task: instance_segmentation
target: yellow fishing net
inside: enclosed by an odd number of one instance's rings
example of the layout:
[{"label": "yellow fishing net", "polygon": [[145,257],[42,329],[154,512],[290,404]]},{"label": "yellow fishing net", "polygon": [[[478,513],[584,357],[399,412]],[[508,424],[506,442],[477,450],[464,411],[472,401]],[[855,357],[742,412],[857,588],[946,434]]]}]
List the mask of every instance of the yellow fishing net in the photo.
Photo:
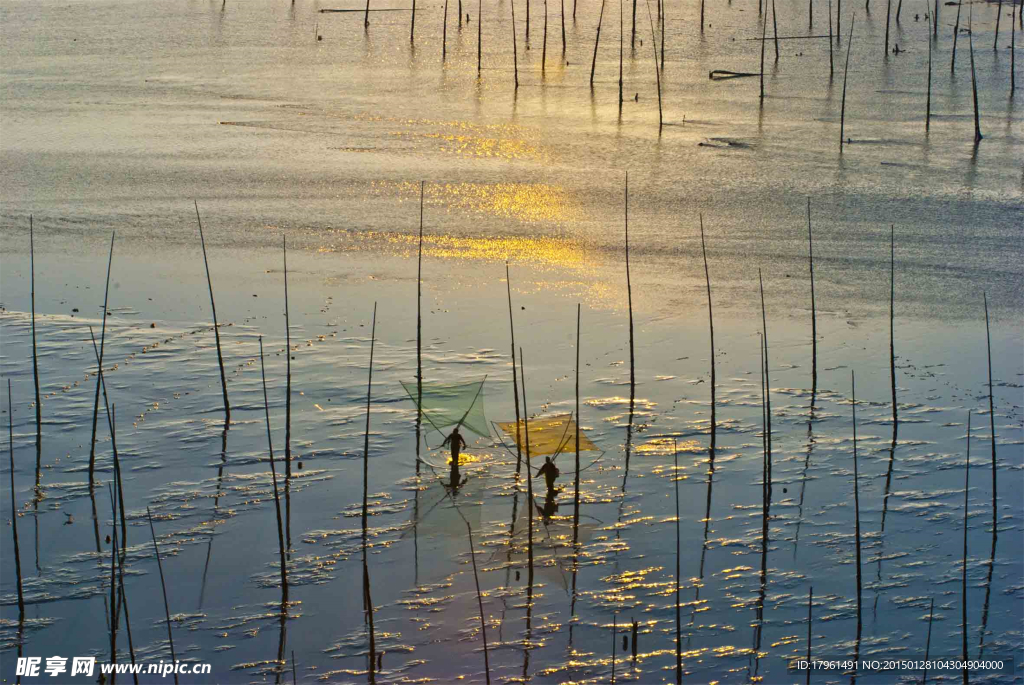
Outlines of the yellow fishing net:
[{"label": "yellow fishing net", "polygon": [[[556,416],[531,418],[527,421],[519,420],[518,431],[516,422],[502,422],[496,423],[505,434],[516,441],[516,445],[526,451],[526,434],[529,433],[529,453],[531,458],[562,453],[576,453],[576,423],[571,414],[561,414]],[[580,431],[579,451],[600,451],[598,447]]]}]

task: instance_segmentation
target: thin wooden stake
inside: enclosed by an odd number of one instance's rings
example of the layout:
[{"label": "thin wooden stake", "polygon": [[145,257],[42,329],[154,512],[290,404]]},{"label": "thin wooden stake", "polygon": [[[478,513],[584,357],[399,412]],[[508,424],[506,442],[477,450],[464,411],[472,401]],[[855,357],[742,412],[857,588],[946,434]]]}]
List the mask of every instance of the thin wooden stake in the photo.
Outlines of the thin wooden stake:
[{"label": "thin wooden stake", "polygon": [[636,31],[636,4],[637,0],[633,0],[632,17],[631,44],[631,51],[635,51]]},{"label": "thin wooden stake", "polygon": [[968,628],[967,619],[967,566],[968,544],[968,508],[969,486],[970,450],[971,413],[969,409],[967,423],[966,452],[965,474],[964,521],[962,572],[961,586],[962,594],[962,623],[961,627],[962,643],[962,658],[965,663],[962,674],[964,685],[969,683],[967,664],[968,655],[967,632]]},{"label": "thin wooden stake", "polygon": [[482,0],[478,0],[478,74],[478,79],[481,74],[482,68]]},{"label": "thin wooden stake", "polygon": [[630,375],[631,401],[635,391],[635,365],[634,342],[634,327],[632,303],[629,252],[628,211],[628,170],[625,175],[624,210],[625,244],[625,255],[629,324]]},{"label": "thin wooden stake", "polygon": [[[225,426],[230,426],[230,407],[227,393],[225,372],[215,305],[214,297],[212,287],[212,281],[205,246],[205,242],[197,202],[194,200],[201,241],[202,248],[211,302],[211,309],[214,326],[215,340],[217,349],[218,361],[220,371],[225,414]],[[102,333],[101,335],[101,360],[102,358]]]},{"label": "thin wooden stake", "polygon": [[830,84],[834,73],[833,46],[832,19],[832,11],[831,0],[828,0],[829,24],[829,48],[830,70]]},{"label": "thin wooden stake", "polygon": [[675,610],[676,632],[676,685],[681,685],[682,681],[681,617],[681,609],[680,586],[681,579],[680,564],[681,551],[680,540],[680,514],[679,495],[678,450],[677,441],[673,438],[674,452],[674,466],[673,477],[675,496],[675,506],[676,510],[675,523],[676,558],[675,579]]},{"label": "thin wooden stake", "polygon": [[840,154],[843,150],[844,138],[845,112],[845,106],[847,86],[850,51],[852,43],[852,38],[855,19],[855,14],[851,16],[851,23],[848,41],[846,60],[844,71],[844,78],[842,98],[841,113],[840,148]]},{"label": "thin wooden stake", "polygon": [[926,135],[930,130],[931,104],[932,63],[932,39],[926,36],[928,43],[928,63],[927,86],[926,117]]},{"label": "thin wooden stake", "polygon": [[466,522],[469,539],[476,589],[480,614],[480,621],[484,650],[486,683],[490,685],[490,676],[488,646],[487,640],[486,627],[482,602],[482,596],[480,588],[479,579],[475,557],[475,552],[473,543],[472,532],[468,519]]},{"label": "thin wooden stake", "polygon": [[761,44],[759,77],[760,81],[760,100],[763,105],[764,93],[764,66],[765,46],[767,22],[767,12],[764,12]]},{"label": "thin wooden stake", "polygon": [[560,0],[561,10],[561,30],[562,46],[563,64],[564,62],[564,56],[566,52],[565,21],[565,15],[564,0]]},{"label": "thin wooden stake", "polygon": [[606,0],[602,0],[601,7],[595,40],[590,79],[590,87],[593,88],[594,79],[596,70],[596,62],[599,42]]},{"label": "thin wooden stake", "polygon": [[711,397],[710,418],[710,451],[714,451],[716,447],[716,377],[713,317],[709,271],[707,260],[702,214],[699,215],[703,261],[705,271],[709,313],[710,362],[710,371],[711,375],[710,384]]},{"label": "thin wooden stake", "polygon": [[992,375],[991,342],[987,301],[987,293],[983,293],[983,297],[985,313],[988,368],[989,406],[992,465],[992,517],[993,537],[997,537],[997,467],[996,458],[997,454],[996,443],[996,437],[994,427],[994,404]]},{"label": "thin wooden stake", "polygon": [[859,478],[857,454],[856,423],[856,405],[854,373],[851,369],[851,402],[853,421],[853,449],[854,471],[855,519],[856,572],[858,636],[860,632],[862,610],[862,589],[861,544],[859,509]]},{"label": "thin wooden stake", "polygon": [[620,51],[619,58],[619,99],[618,97],[620,114],[621,112],[623,101],[623,35],[624,31],[623,20],[623,0],[619,0],[620,8]]},{"label": "thin wooden stake", "polygon": [[547,40],[548,18],[548,7],[547,0],[543,0],[544,16],[542,47],[542,73],[546,67],[546,52]]},{"label": "thin wooden stake", "polygon": [[[420,418],[422,414],[422,358],[421,354],[422,344],[422,320],[421,311],[422,289],[422,263],[423,241],[423,207],[425,182],[421,180],[420,193],[420,212],[417,272],[417,413],[417,456],[418,454],[420,434]],[[417,457],[417,474],[419,470],[418,455]]]},{"label": "thin wooden stake", "polygon": [[954,29],[951,62],[951,74],[955,72],[955,60],[957,43],[957,39],[959,31],[959,24],[962,4],[962,0],[957,2],[957,14]]},{"label": "thin wooden stake", "polygon": [[769,352],[766,321],[766,313],[764,299],[763,282],[759,268],[759,278],[762,313],[762,329],[764,333],[763,341],[764,351],[765,406],[766,434],[767,494],[769,506],[772,498],[772,427],[771,420],[772,416],[770,396]]},{"label": "thin wooden stake", "polygon": [[19,621],[23,623],[25,614],[23,588],[20,560],[20,552],[17,519],[18,517],[15,492],[14,475],[15,469],[13,455],[14,448],[13,437],[13,407],[10,378],[8,378],[8,403],[9,425],[9,447],[12,526],[18,597]]},{"label": "thin wooden stake", "polygon": [[[155,534],[155,530],[150,510],[147,505],[147,516],[151,530],[154,548],[157,561],[163,596],[165,609],[165,616],[172,663],[177,661],[175,654],[169,612],[169,608],[164,577],[162,570],[162,564],[158,546]],[[177,673],[173,673],[175,685],[178,683]]]},{"label": "thin wooden stake", "polygon": [[973,3],[969,12],[969,48],[971,68],[971,76],[974,111],[974,127],[975,131],[974,138],[974,143],[977,145],[983,138],[980,128],[980,116],[975,65],[973,46],[972,17],[973,13]]},{"label": "thin wooden stake", "polygon": [[366,408],[366,420],[364,436],[363,481],[363,496],[361,516],[361,520],[365,536],[365,530],[367,525],[368,509],[367,493],[368,487],[368,462],[370,419],[372,384],[372,368],[375,343],[375,320],[377,303],[375,301],[374,305],[371,332],[371,344],[368,375],[368,384]]},{"label": "thin wooden stake", "polygon": [[41,403],[39,383],[35,308],[34,249],[34,239],[33,218],[30,214],[30,285],[31,319],[33,362],[33,373],[35,396],[36,433],[36,466],[37,474],[41,466]]},{"label": "thin wooden stake", "polygon": [[[528,494],[528,501],[527,506],[529,514],[528,519],[528,583],[532,589],[534,577],[533,522],[534,502],[532,486],[533,475],[530,470],[529,417],[526,390],[525,373],[522,348],[519,349],[519,358],[523,391],[523,423],[526,447],[526,461],[527,471],[526,475]],[[517,442],[521,441],[517,422]]]},{"label": "thin wooden stake", "polygon": [[510,4],[512,17],[512,28],[511,33],[513,45],[514,67],[514,77],[515,89],[517,90],[519,86],[518,71],[517,43],[515,33],[515,27],[514,0],[510,0]]},{"label": "thin wooden stake", "polygon": [[[94,481],[95,451],[96,433],[98,417],[100,389],[100,381],[98,376],[94,399],[94,405],[88,474],[90,487],[92,489]],[[108,265],[102,319],[100,349],[100,363],[102,366],[105,338],[105,330],[109,292],[109,285],[112,261],[114,239],[115,233],[112,232],[110,251],[108,259]]]},{"label": "thin wooden stake", "polygon": [[446,40],[447,26],[448,4],[448,0],[445,0],[443,15],[442,38],[442,64],[446,63]]},{"label": "thin wooden stake", "polygon": [[807,203],[808,233],[809,253],[809,266],[812,322],[812,406],[816,395],[817,383],[817,343],[816,320],[816,309],[814,285],[813,252],[813,241],[811,221],[810,199],[808,196]]},{"label": "thin wooden stake", "polygon": [[895,431],[898,421],[898,414],[896,388],[895,355],[894,348],[894,295],[895,291],[894,282],[894,225],[891,225],[891,250],[890,297],[890,367],[892,410],[893,422]]},{"label": "thin wooden stake", "polygon": [[[506,277],[509,311],[511,346],[511,353],[513,377],[513,383],[514,399],[517,427],[520,422],[520,410],[518,389],[519,385],[516,366],[516,350],[514,334],[514,324],[511,297],[509,267],[506,260]],[[516,474],[518,478],[521,471],[522,461],[522,446],[517,436],[516,446],[517,452],[517,463]],[[531,481],[531,476],[528,464],[527,469],[527,479]]]},{"label": "thin wooden stake", "polygon": [[276,475],[276,469],[274,460],[270,425],[269,408],[266,385],[262,336],[259,339],[262,383],[264,397],[269,459],[271,468],[277,527],[279,542],[280,570],[282,589],[286,591],[287,585],[287,572],[285,554],[285,546],[282,523],[282,519]]},{"label": "thin wooden stake", "polygon": [[892,0],[887,0],[887,10],[885,34],[884,52],[883,56],[887,59],[889,52],[890,21],[891,11],[891,4]]},{"label": "thin wooden stake", "polygon": [[772,10],[773,32],[775,55],[775,62],[778,63],[779,59],[778,33],[777,28],[777,18],[775,0],[772,0]]},{"label": "thin wooden stake", "polygon": [[662,100],[660,78],[660,71],[658,63],[658,59],[656,35],[654,29],[653,20],[651,14],[649,0],[646,1],[652,37],[652,46],[654,54],[654,62],[656,73],[656,79],[658,96],[659,112],[659,134],[663,126],[663,121]]},{"label": "thin wooden stake", "polygon": [[1024,11],[1020,12],[1017,12],[1016,3],[1013,3],[1011,9],[1011,44],[1010,48],[1011,62],[1010,70],[1011,84],[1010,89],[1011,97],[1015,90],[1015,33],[1016,25],[1013,20],[1015,12],[1019,17],[1024,15]]},{"label": "thin wooden stake", "polygon": [[[807,660],[810,664],[812,653],[812,633],[813,619],[812,615],[813,595],[813,586],[811,586],[809,590],[808,603],[808,622],[807,645]],[[811,669],[809,666],[806,670],[806,684],[809,685],[811,673]]]},{"label": "thin wooden stake", "polygon": [[416,4],[416,0],[412,0],[411,22],[410,29],[410,44],[414,43],[415,24]]},{"label": "thin wooden stake", "polygon": [[932,629],[932,625],[934,614],[934,598],[931,598],[930,605],[930,609],[926,642],[926,649],[924,661],[924,667],[922,677],[922,685],[927,684],[927,666],[929,662],[930,648],[930,641]]},{"label": "thin wooden stake", "polygon": [[574,517],[573,521],[574,537],[573,543],[575,550],[578,540],[579,514],[579,507],[580,497],[579,493],[580,477],[580,450],[581,428],[579,382],[580,360],[580,342],[581,306],[578,302],[577,311],[577,327],[575,381],[575,413],[576,419],[575,444],[574,504]]},{"label": "thin wooden stake", "polygon": [[290,322],[288,297],[287,260],[286,238],[282,237],[284,268],[285,317],[286,325],[286,410],[285,433],[285,476],[289,481],[291,477],[291,451],[290,447],[291,435],[291,367]]}]

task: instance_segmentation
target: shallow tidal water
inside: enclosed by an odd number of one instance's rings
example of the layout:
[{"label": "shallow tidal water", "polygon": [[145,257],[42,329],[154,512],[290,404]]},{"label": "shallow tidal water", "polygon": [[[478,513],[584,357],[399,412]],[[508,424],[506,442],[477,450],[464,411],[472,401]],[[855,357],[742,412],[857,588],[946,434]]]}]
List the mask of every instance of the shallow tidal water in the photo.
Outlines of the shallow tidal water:
[{"label": "shallow tidal water", "polygon": [[[760,24],[756,2],[709,3],[702,38],[693,1],[665,3],[664,129],[658,135],[657,95],[645,5],[639,4],[637,50],[625,47],[625,102],[617,106],[619,12],[607,5],[593,92],[587,85],[599,4],[579,2],[562,61],[559,7],[550,2],[547,66],[541,70],[543,5],[533,1],[529,51],[523,39],[525,3],[515,5],[521,87],[513,90],[509,1],[483,5],[483,76],[476,77],[476,5],[462,30],[449,6],[447,66],[441,67],[441,4],[418,3],[416,43],[408,43],[408,13],[340,14],[317,14],[327,3],[47,2],[0,4],[0,370],[13,383],[14,477],[26,597],[24,654],[108,657],[111,442],[101,411],[94,498],[86,481],[97,373],[87,326],[100,330],[109,232],[116,229],[104,363],[124,480],[128,543],[125,578],[137,659],[170,658],[146,507],[152,511],[164,566],[177,657],[213,665],[206,683],[289,681],[368,681],[360,512],[371,316],[377,304],[369,447],[369,571],[380,682],[485,682],[483,643],[465,518],[472,525],[492,676],[497,682],[602,682],[617,681],[668,682],[675,680],[675,484],[678,488],[683,659],[687,682],[803,682],[786,662],[807,652],[807,592],[814,586],[813,653],[852,657],[856,641],[851,370],[856,372],[863,587],[860,656],[923,658],[930,600],[935,600],[930,655],[959,657],[967,411],[972,413],[967,565],[969,654],[1014,660],[1017,671],[975,680],[1018,683],[1024,658],[1022,238],[1021,94],[1009,98],[1009,4],[993,51],[996,4],[974,3],[973,26],[984,140],[974,148],[966,33],[959,37],[956,73],[948,73],[954,7],[941,6],[929,135],[923,125],[927,35],[924,7],[906,6],[892,39],[908,52],[883,58],[885,7],[846,3],[842,32],[856,10],[845,127],[853,142],[838,154],[841,70],[829,81],[826,38],[767,44],[766,100],[759,108],[757,78],[709,82],[709,69],[758,70]],[[508,439],[471,439],[458,497],[445,497],[446,457],[438,431],[425,431],[417,454],[414,406],[399,383],[416,380],[416,258],[420,181],[424,183],[423,379],[456,383],[486,377],[484,400],[488,420],[514,421],[505,261],[509,260],[517,346],[522,346],[528,412],[540,416],[573,411],[577,303],[581,303],[580,424],[601,452],[581,454],[580,550],[573,556],[571,454],[561,456],[559,511],[547,525],[536,516],[534,584],[527,574],[528,498]],[[281,490],[289,545],[287,594],[281,587],[258,346],[263,335],[274,455],[283,471],[286,358],[281,237],[288,237],[292,372],[292,480]],[[767,547],[762,547],[759,269],[763,273],[769,347],[773,488]],[[10,526],[0,538],[0,672],[12,681],[19,633]],[[36,304],[43,428],[40,470],[35,465],[27,224],[35,222]],[[202,212],[224,351],[233,422],[225,432],[217,360],[192,197]],[[703,214],[715,317],[718,447],[708,454],[710,357],[699,216]],[[783,0],[777,4],[780,37],[827,33],[826,7]],[[895,224],[895,343],[899,422],[894,450],[888,350],[889,224]],[[812,198],[819,379],[812,415],[806,199]],[[632,417],[623,219],[627,170],[637,384]],[[990,303],[998,485],[995,538],[983,293]],[[3,458],[0,506],[10,520],[9,467]],[[633,619],[639,626],[636,660],[621,642]],[[814,673],[813,682],[848,682],[852,674]],[[860,672],[857,682],[893,682],[893,676]]]}]

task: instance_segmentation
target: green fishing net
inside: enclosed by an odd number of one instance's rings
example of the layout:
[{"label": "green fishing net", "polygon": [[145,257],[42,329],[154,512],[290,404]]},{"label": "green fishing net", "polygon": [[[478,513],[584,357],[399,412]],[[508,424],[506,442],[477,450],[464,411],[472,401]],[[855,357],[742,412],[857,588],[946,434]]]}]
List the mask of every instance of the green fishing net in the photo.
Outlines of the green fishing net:
[{"label": "green fishing net", "polygon": [[422,397],[418,397],[417,385],[415,381],[409,383],[401,382],[403,387],[417,405],[422,416],[430,425],[446,435],[450,432],[445,429],[458,425],[482,437],[489,437],[490,433],[484,411],[484,395],[483,388],[486,376],[478,381],[451,384],[432,382],[422,382]]}]

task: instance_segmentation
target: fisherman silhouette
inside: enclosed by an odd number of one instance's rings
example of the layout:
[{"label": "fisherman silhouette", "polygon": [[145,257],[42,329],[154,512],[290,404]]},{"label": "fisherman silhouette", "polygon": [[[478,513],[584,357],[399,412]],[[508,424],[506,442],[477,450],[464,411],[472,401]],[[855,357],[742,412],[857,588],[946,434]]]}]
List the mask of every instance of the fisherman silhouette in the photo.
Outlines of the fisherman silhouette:
[{"label": "fisherman silhouette", "polygon": [[538,471],[534,478],[543,475],[547,484],[548,497],[551,497],[555,492],[555,481],[560,474],[560,472],[550,457],[545,457],[545,463]]},{"label": "fisherman silhouette", "polygon": [[468,446],[459,431],[459,427],[457,425],[450,435],[443,441],[442,446],[450,446],[451,450],[450,488],[456,489],[465,483],[465,480],[460,478],[459,462],[461,449]]}]

